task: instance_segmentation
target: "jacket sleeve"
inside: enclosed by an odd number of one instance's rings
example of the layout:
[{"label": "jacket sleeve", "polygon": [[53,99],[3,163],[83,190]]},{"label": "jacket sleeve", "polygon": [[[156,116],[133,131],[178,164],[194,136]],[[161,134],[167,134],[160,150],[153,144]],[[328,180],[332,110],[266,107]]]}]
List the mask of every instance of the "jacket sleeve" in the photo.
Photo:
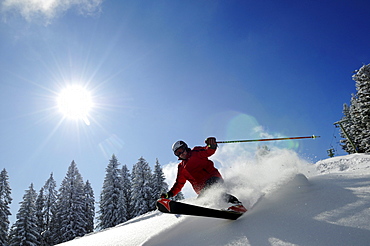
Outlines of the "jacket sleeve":
[{"label": "jacket sleeve", "polygon": [[198,152],[199,156],[203,158],[207,158],[213,155],[216,151],[216,149],[210,148],[207,146],[205,147],[197,147]]},{"label": "jacket sleeve", "polygon": [[182,173],[181,171],[181,167],[179,165],[178,170],[177,177],[175,182],[173,186],[170,190],[169,192],[171,192],[173,196],[176,196],[181,190],[185,184],[186,183],[186,179]]}]

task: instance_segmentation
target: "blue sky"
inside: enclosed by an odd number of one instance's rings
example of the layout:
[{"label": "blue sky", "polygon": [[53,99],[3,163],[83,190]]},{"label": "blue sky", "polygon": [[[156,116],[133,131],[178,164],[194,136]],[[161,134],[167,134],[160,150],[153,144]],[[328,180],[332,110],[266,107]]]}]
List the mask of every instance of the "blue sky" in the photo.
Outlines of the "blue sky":
[{"label": "blue sky", "polygon": [[[59,187],[72,160],[76,162],[83,177],[91,182],[98,199],[109,159],[114,152],[120,162],[131,168],[142,155],[153,167],[157,157],[162,165],[177,161],[171,151],[171,144],[181,138],[191,146],[202,145],[206,136],[215,136],[220,140],[319,135],[320,139],[269,143],[282,148],[291,148],[311,162],[327,158],[326,150],[333,147],[339,155],[345,154],[338,145],[338,130],[332,124],[342,118],[342,103],[349,103],[351,94],[355,92],[355,84],[351,77],[353,71],[370,62],[369,48],[370,24],[367,10],[370,4],[366,1],[126,1],[74,0],[63,6],[61,1],[23,1],[1,0],[0,44],[0,121],[1,143],[0,167],[8,171],[14,199],[13,204],[17,204],[32,181],[38,191],[52,171]],[[88,115],[91,125],[86,125],[83,120],[66,119],[57,108],[57,98],[61,91],[72,84],[79,84],[91,93],[94,106]]]}]

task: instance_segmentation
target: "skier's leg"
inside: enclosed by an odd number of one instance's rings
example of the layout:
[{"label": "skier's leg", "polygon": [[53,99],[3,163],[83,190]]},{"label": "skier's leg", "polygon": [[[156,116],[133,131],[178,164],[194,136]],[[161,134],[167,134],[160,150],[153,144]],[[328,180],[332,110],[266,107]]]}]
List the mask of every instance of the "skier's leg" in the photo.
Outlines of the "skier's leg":
[{"label": "skier's leg", "polygon": [[[226,210],[237,212],[245,213],[247,210],[238,199],[234,196],[225,192],[222,195],[222,199],[226,202],[231,204],[233,205]],[[198,196],[198,198],[202,197],[206,190],[215,185],[221,185],[221,187],[224,183],[224,181],[222,178],[216,177],[212,177],[206,181],[205,187]]]},{"label": "skier's leg", "polygon": [[[211,177],[211,178],[207,180],[205,186],[200,195],[201,196],[204,192],[206,190],[210,188],[215,185],[218,185],[223,186],[224,182],[224,181],[222,178],[218,177]],[[232,195],[225,192],[225,193],[222,194],[222,198],[225,202],[235,204],[239,204],[240,202],[236,197]]]},{"label": "skier's leg", "polygon": [[206,189],[210,188],[215,185],[221,185],[225,182],[224,181],[222,178],[218,177],[212,177],[205,182],[205,185],[204,189]]},{"label": "skier's leg", "polygon": [[212,177],[205,182],[205,186],[204,187],[200,193],[197,198],[199,198],[203,197],[204,194],[207,190],[216,185],[223,185],[224,182],[222,178],[218,177]]}]

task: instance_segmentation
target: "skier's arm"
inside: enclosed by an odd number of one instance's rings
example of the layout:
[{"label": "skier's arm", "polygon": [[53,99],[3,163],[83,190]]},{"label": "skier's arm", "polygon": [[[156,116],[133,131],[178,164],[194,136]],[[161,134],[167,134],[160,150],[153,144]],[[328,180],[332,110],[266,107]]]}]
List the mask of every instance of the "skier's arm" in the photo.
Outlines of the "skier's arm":
[{"label": "skier's arm", "polygon": [[206,146],[204,147],[196,147],[195,149],[199,150],[197,152],[201,158],[207,158],[211,156],[215,153],[218,146],[215,137],[210,137],[205,140]]},{"label": "skier's arm", "polygon": [[185,184],[186,183],[186,179],[183,175],[181,171],[181,168],[179,167],[176,180],[173,186],[167,194],[172,196],[176,196],[181,190]]}]

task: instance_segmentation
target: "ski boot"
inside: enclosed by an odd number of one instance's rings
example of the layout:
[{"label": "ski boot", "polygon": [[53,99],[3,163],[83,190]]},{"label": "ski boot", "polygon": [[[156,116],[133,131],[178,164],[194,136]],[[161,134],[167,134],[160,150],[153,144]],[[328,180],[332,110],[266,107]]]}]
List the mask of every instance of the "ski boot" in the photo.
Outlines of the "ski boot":
[{"label": "ski boot", "polygon": [[247,210],[242,204],[241,202],[236,202],[238,203],[235,203],[227,209],[226,210],[226,211],[238,213],[245,213]]}]

